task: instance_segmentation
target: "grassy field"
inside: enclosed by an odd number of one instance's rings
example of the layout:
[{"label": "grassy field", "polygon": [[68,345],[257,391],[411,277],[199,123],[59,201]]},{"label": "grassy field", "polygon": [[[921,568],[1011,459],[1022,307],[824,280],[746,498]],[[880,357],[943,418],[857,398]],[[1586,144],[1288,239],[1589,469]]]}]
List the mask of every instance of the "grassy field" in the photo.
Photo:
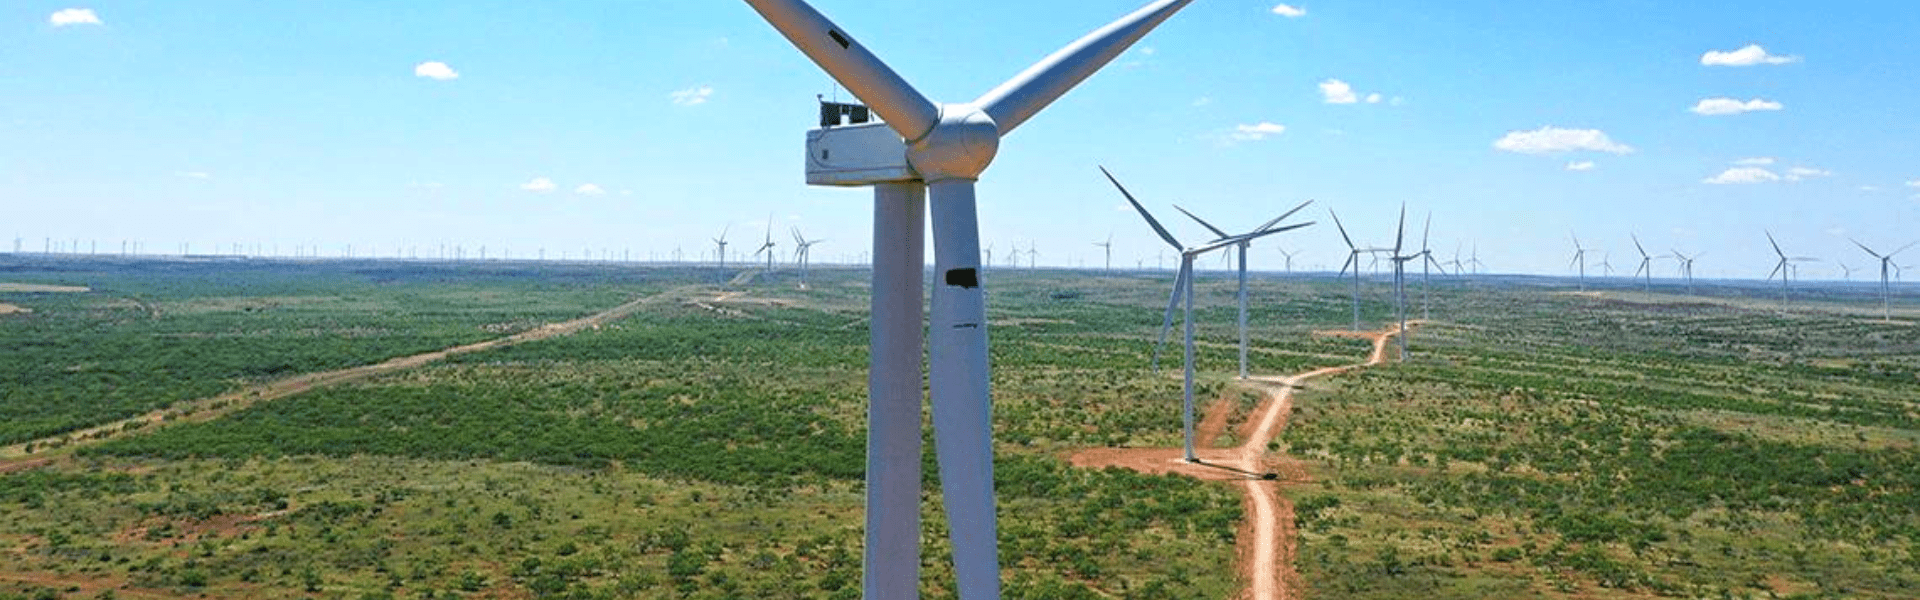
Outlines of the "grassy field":
[{"label": "grassy field", "polygon": [[[48,463],[0,476],[0,597],[615,598],[858,598],[866,345],[864,270],[818,269],[804,292],[784,272],[727,285],[714,269],[522,264],[20,261],[0,264],[0,282],[88,286],[92,292],[0,292],[0,301],[34,309],[0,317],[0,377],[12,383],[0,398],[0,441],[19,441],[97,424],[285,375],[360,364],[502,336],[651,297],[640,313],[572,335],[484,351],[242,408],[215,420],[168,423],[109,441],[50,452]],[[1433,322],[1414,337],[1415,360],[1314,381],[1277,446],[1308,463],[1313,480],[1282,488],[1297,506],[1305,597],[1765,597],[1769,594],[1909,598],[1920,587],[1920,455],[1920,328],[1865,319],[1869,296],[1845,290],[1781,314],[1760,291],[1720,288],[1703,298],[1615,289],[1581,296],[1536,280],[1446,282],[1435,288]],[[1009,598],[1232,598],[1243,586],[1233,565],[1241,499],[1232,487],[1120,470],[1073,470],[1062,457],[1076,448],[1178,446],[1179,379],[1147,368],[1169,275],[990,271],[1001,552]],[[1307,335],[1352,324],[1346,281],[1258,277],[1254,288],[1254,371],[1277,375],[1361,361],[1365,342]],[[1235,363],[1231,281],[1205,273],[1198,286],[1203,395],[1251,405],[1230,379]],[[953,596],[931,451],[924,501],[924,596]],[[1386,293],[1370,283],[1362,311],[1369,329],[1388,319]]]}]

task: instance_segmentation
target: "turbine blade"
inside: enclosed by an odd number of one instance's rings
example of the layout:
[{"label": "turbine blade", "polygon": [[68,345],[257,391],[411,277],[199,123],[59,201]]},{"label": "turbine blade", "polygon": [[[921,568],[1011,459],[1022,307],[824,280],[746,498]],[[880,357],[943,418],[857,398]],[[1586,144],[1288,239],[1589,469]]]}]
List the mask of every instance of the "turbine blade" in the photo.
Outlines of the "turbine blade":
[{"label": "turbine blade", "polygon": [[1309,200],[1302,203],[1294,208],[1263,224],[1254,231],[1261,231],[1272,227],[1311,204],[1314,200]]},{"label": "turbine blade", "polygon": [[1315,222],[1308,222],[1280,228],[1272,229],[1221,239],[1196,248],[1189,252],[1199,254],[1242,243],[1270,235],[1297,229],[1315,224]]},{"label": "turbine blade", "polygon": [[866,48],[803,0],[745,0],[749,5],[808,57],[864,103],[903,138],[910,141],[919,139],[932,129],[939,117],[939,108]]},{"label": "turbine blade", "polygon": [[1192,0],[1157,0],[1114,22],[1083,36],[976,99],[974,103],[993,119],[1001,135],[1005,136],[1104,66],[1169,17],[1189,4]]},{"label": "turbine blade", "polygon": [[1643,247],[1637,238],[1637,234],[1631,234],[1637,250],[1643,255],[1644,259],[1647,255]]},{"label": "turbine blade", "polygon": [[1920,244],[1920,241],[1916,241],[1903,246],[1896,250],[1887,254],[1888,259],[1889,258],[1913,247],[1917,244]]},{"label": "turbine blade", "polygon": [[928,321],[929,385],[938,469],[948,519],[956,586],[970,597],[998,597],[997,534],[993,476],[989,352],[984,288],[978,274],[980,256],[975,183],[971,180],[947,180],[927,185],[935,254],[935,268]]},{"label": "turbine blade", "polygon": [[1225,238],[1230,237],[1230,235],[1200,218],[1176,204],[1174,205],[1177,210],[1215,234],[1219,238]]},{"label": "turbine blade", "polygon": [[1877,258],[1886,258],[1874,251],[1860,242],[1849,237],[1849,241],[1853,243],[1864,251]]},{"label": "turbine blade", "polygon": [[1425,252],[1428,250],[1428,243],[1430,234],[1432,213],[1430,211],[1425,221],[1425,225],[1423,229],[1422,246],[1422,251]]},{"label": "turbine blade", "polygon": [[1404,230],[1405,204],[1403,203],[1400,213],[1398,226],[1396,233],[1396,241],[1392,251],[1396,257],[1401,253],[1404,236]]},{"label": "turbine blade", "polygon": [[1183,245],[1164,228],[1117,180],[1113,175],[1102,166],[1101,170],[1136,210],[1150,225],[1160,237],[1177,250],[1184,249]]},{"label": "turbine blade", "polygon": [[1777,243],[1771,235],[1769,231],[1765,231],[1771,245],[1778,255],[1785,259],[1784,252],[1780,248]]},{"label": "turbine blade", "polygon": [[1178,307],[1180,293],[1189,274],[1190,262],[1183,257],[1181,266],[1178,270],[1167,308],[1163,316],[1163,322],[1158,339],[1154,347],[1152,365],[1157,371],[1161,354],[1171,327],[1174,312]]},{"label": "turbine blade", "polygon": [[1779,274],[1787,265],[1787,261],[1783,260],[1777,264],[1776,267],[1769,275],[1767,279],[1769,281]]},{"label": "turbine blade", "polygon": [[1337,217],[1337,213],[1330,208],[1329,212],[1336,224],[1337,229],[1338,228],[1343,239],[1350,248],[1350,250],[1357,250],[1357,248],[1351,239],[1348,235],[1340,221]]}]

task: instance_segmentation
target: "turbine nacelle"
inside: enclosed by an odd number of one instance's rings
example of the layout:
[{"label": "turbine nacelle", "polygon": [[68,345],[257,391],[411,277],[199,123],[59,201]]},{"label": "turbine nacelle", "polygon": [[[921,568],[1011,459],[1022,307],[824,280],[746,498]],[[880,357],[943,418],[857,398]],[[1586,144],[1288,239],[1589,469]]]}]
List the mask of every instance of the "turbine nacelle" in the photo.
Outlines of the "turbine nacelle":
[{"label": "turbine nacelle", "polygon": [[927,134],[907,148],[907,159],[910,167],[927,183],[958,179],[976,180],[991,163],[997,153],[1001,133],[993,118],[974,104],[947,104],[940,107],[940,118]]}]

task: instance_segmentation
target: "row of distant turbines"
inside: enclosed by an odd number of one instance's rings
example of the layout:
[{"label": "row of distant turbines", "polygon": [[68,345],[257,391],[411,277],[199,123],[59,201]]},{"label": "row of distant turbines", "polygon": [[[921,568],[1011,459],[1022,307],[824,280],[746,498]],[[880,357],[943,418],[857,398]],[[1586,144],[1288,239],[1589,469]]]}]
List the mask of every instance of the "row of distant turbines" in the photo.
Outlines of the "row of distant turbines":
[{"label": "row of distant turbines", "polygon": [[[1693,265],[1704,253],[1687,254],[1677,249],[1671,250],[1671,254],[1650,255],[1635,234],[1630,235],[1641,260],[1632,276],[1643,278],[1643,290],[1650,292],[1655,261],[1672,259],[1678,274],[1685,279],[1689,294],[1693,293]],[[1904,267],[1894,260],[1896,256],[1911,248],[1920,242],[1911,242],[1890,252],[1880,252],[1857,240],[1848,239],[1879,263],[1884,320],[1891,321],[1891,282],[1899,278]],[[1783,305],[1790,302],[1790,281],[1798,275],[1798,264],[1818,262],[1822,259],[1808,256],[1788,256],[1770,231],[1764,231],[1776,259],[1766,281],[1772,281],[1777,277],[1781,284],[1781,301]],[[1576,234],[1569,234],[1574,247],[1569,266],[1576,268],[1580,291],[1586,291],[1586,266],[1596,264],[1611,276],[1612,266],[1603,253],[1599,263],[1589,263],[1587,254],[1598,249],[1585,246]],[[1855,268],[1840,261],[1846,279],[1851,280]]]}]

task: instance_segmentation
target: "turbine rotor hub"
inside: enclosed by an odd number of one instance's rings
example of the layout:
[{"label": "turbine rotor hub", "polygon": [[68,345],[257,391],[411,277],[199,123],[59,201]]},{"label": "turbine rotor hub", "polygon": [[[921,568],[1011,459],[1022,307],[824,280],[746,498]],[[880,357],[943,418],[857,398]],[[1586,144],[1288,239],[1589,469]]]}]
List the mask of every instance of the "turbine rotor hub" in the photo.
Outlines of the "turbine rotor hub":
[{"label": "turbine rotor hub", "polygon": [[940,117],[932,130],[908,147],[908,163],[927,183],[956,179],[975,180],[988,167],[996,155],[1000,137],[999,128],[992,118],[977,106],[969,104],[948,104],[940,106]]}]

